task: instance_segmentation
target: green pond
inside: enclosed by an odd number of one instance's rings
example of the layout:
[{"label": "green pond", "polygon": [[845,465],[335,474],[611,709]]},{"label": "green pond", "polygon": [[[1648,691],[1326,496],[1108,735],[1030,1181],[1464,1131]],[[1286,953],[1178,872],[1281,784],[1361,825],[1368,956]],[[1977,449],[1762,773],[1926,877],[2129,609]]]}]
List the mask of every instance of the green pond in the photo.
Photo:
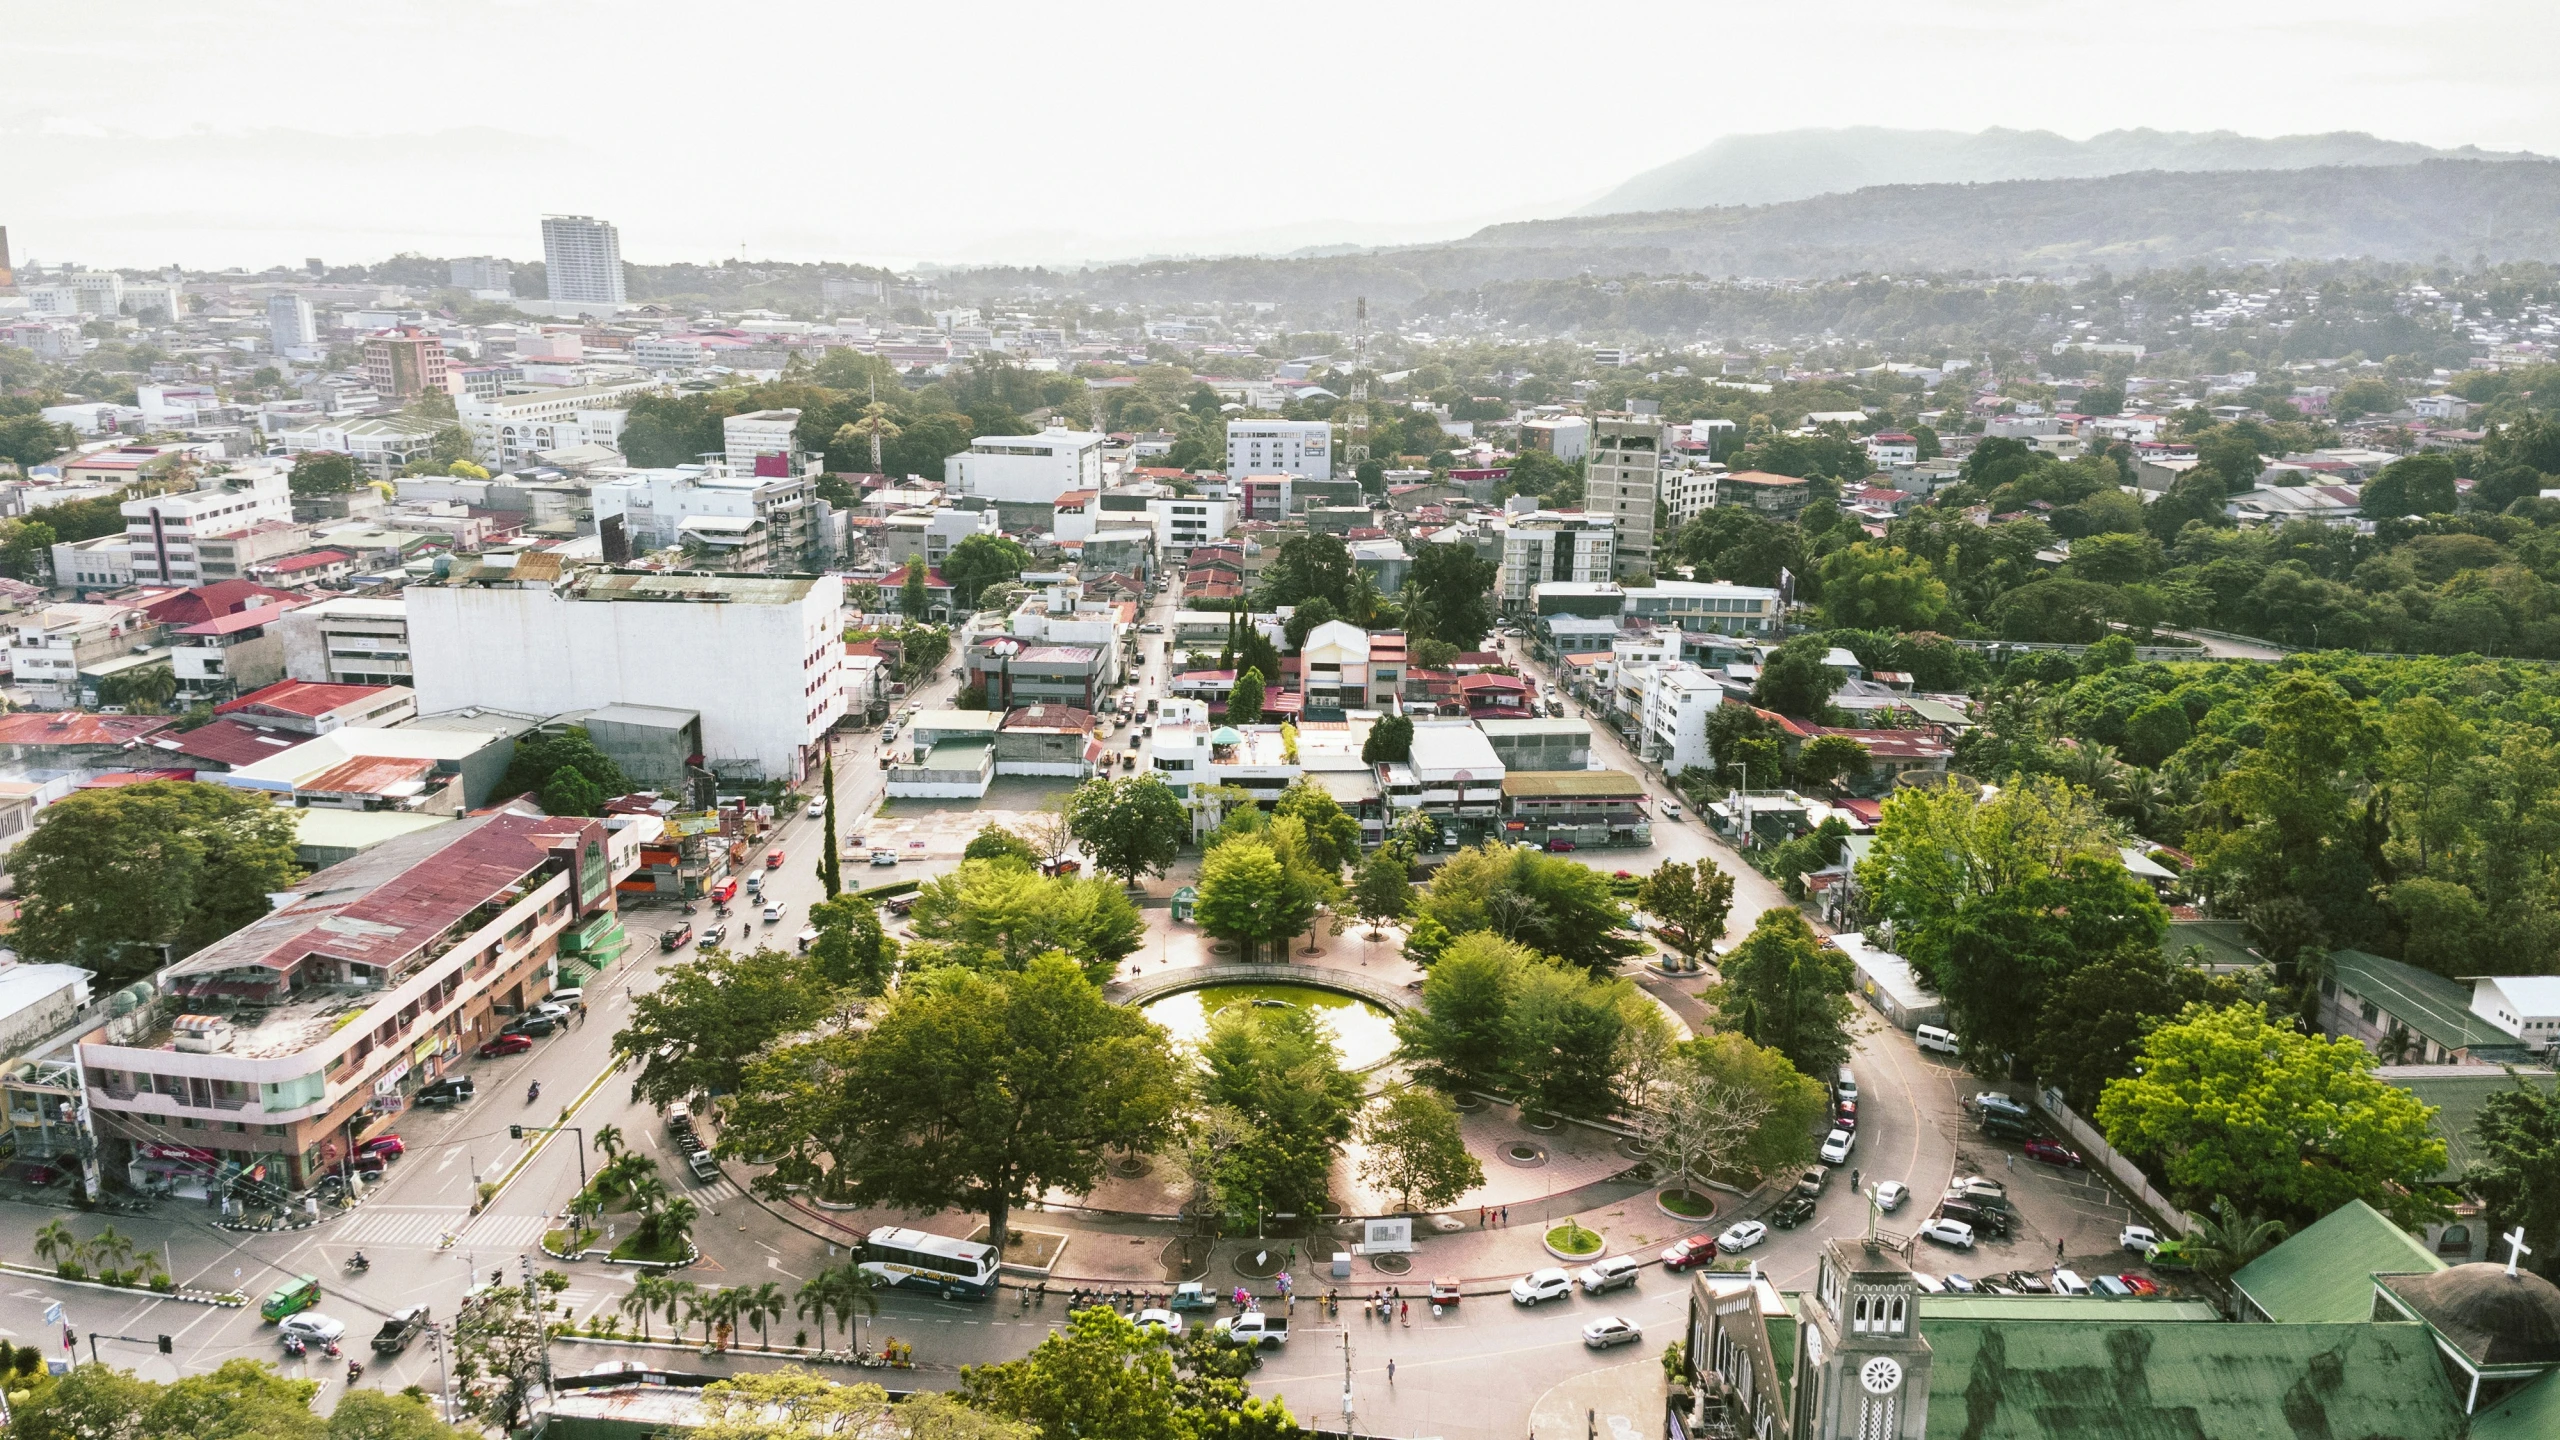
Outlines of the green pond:
[{"label": "green pond", "polygon": [[1220,984],[1177,993],[1145,1005],[1143,1013],[1166,1029],[1177,1043],[1195,1044],[1206,1036],[1212,1015],[1237,1006],[1283,1005],[1314,1010],[1331,1032],[1347,1068],[1360,1069],[1387,1058],[1396,1046],[1390,1013],[1383,1008],[1353,996],[1309,986],[1286,984]]}]

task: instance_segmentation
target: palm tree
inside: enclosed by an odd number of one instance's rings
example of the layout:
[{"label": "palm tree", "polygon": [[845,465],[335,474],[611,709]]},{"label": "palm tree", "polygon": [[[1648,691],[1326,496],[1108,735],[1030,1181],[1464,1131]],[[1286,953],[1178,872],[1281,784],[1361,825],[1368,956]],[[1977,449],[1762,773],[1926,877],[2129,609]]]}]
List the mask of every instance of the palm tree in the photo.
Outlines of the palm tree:
[{"label": "palm tree", "polygon": [[112,1269],[121,1270],[123,1263],[134,1255],[136,1247],[133,1241],[109,1225],[91,1242],[90,1250],[102,1271]]},{"label": "palm tree", "polygon": [[666,1280],[662,1294],[662,1307],[673,1332],[681,1339],[682,1329],[698,1311],[700,1287],[693,1282],[671,1278]]},{"label": "palm tree", "polygon": [[705,1324],[705,1345],[714,1344],[714,1326],[728,1330],[734,1335],[742,1312],[744,1292],[736,1287],[723,1287],[709,1291],[697,1298],[696,1309]]},{"label": "palm tree", "polygon": [[753,1289],[741,1292],[740,1318],[758,1331],[760,1348],[769,1351],[771,1346],[765,1332],[768,1321],[783,1318],[787,1303],[781,1287],[776,1282],[766,1281]]},{"label": "palm tree", "polygon": [[60,1218],[50,1221],[34,1235],[32,1245],[34,1252],[39,1258],[59,1266],[80,1263],[85,1253],[85,1246]]},{"label": "palm tree", "polygon": [[620,1312],[637,1323],[643,1342],[649,1339],[648,1321],[650,1317],[664,1305],[665,1292],[669,1282],[662,1276],[644,1273],[635,1279],[631,1288],[617,1305]]},{"label": "palm tree", "polygon": [[646,1218],[667,1202],[670,1193],[664,1181],[652,1174],[640,1174],[628,1181],[626,1192],[636,1208],[642,1213],[644,1228],[648,1222]]},{"label": "palm tree", "polygon": [[873,1277],[854,1261],[848,1260],[822,1273],[828,1281],[831,1300],[847,1329],[849,1341],[858,1339],[857,1312],[876,1319],[880,1308]]},{"label": "palm tree", "polygon": [[592,1135],[591,1144],[596,1151],[606,1157],[609,1165],[624,1151],[623,1133],[618,1126],[607,1124],[596,1128]]},{"label": "palm tree", "polygon": [[677,1196],[665,1201],[643,1219],[641,1229],[649,1235],[649,1244],[661,1250],[681,1249],[689,1245],[691,1228],[699,1216],[699,1209],[693,1201],[683,1196]]},{"label": "palm tree", "polygon": [[2192,1228],[2186,1242],[2190,1259],[2199,1272],[2220,1285],[2284,1238],[2289,1228],[2281,1221],[2242,1211],[2226,1197],[2217,1197],[2212,1206],[2213,1218],[2190,1211],[2188,1215]]},{"label": "palm tree", "polygon": [[815,1319],[818,1327],[820,1352],[826,1350],[826,1323],[832,1308],[832,1296],[830,1288],[830,1271],[822,1271],[802,1283],[796,1293],[795,1315],[802,1320]]}]

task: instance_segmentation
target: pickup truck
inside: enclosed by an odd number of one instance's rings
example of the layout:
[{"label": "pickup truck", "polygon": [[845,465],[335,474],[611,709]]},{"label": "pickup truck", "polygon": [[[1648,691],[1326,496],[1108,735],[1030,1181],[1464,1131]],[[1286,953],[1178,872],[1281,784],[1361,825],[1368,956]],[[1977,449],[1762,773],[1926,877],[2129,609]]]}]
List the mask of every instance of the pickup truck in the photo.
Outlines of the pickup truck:
[{"label": "pickup truck", "polygon": [[1270,1316],[1258,1311],[1248,1311],[1240,1315],[1217,1322],[1217,1333],[1234,1344],[1273,1348],[1285,1345],[1288,1337],[1289,1323],[1285,1317]]},{"label": "pickup truck", "polygon": [[426,1329],[429,1318],[429,1306],[419,1305],[395,1313],[385,1320],[371,1342],[372,1349],[378,1354],[387,1356],[402,1353],[414,1339]]},{"label": "pickup truck", "polygon": [[720,1179],[724,1175],[709,1149],[696,1148],[689,1151],[686,1161],[688,1169],[696,1179],[707,1181]]}]

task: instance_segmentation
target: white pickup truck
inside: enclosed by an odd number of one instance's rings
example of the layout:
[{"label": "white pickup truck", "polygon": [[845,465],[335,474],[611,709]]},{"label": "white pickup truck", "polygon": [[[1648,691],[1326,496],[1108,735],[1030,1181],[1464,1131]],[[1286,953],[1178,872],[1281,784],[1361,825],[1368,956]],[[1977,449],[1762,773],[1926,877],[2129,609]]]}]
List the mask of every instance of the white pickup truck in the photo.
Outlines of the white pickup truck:
[{"label": "white pickup truck", "polygon": [[1248,1311],[1240,1315],[1217,1322],[1217,1333],[1236,1344],[1273,1348],[1285,1345],[1290,1324],[1286,1318],[1266,1315],[1258,1311]]}]

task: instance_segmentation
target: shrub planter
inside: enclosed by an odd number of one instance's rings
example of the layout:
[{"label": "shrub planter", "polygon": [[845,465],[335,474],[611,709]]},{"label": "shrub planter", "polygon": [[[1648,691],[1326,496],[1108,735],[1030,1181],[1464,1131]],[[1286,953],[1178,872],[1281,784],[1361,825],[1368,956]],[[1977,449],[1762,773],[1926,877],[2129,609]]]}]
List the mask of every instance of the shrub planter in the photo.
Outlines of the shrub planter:
[{"label": "shrub planter", "polygon": [[1553,1133],[1561,1128],[1562,1120],[1549,1116],[1533,1116],[1524,1112],[1519,1122],[1524,1129],[1539,1133]]},{"label": "shrub planter", "polygon": [[1593,1261],[1606,1252],[1605,1236],[1569,1220],[1547,1230],[1542,1237],[1542,1243],[1550,1254],[1560,1260],[1577,1263]]},{"label": "shrub planter", "polygon": [[1656,1192],[1654,1198],[1657,1209],[1667,1216],[1687,1222],[1705,1222],[1717,1213],[1717,1204],[1711,1195],[1678,1187],[1672,1187]]},{"label": "shrub planter", "polygon": [[688,1267],[700,1259],[701,1253],[698,1246],[688,1240],[685,1257],[677,1260],[661,1260],[637,1258],[608,1253],[604,1258],[604,1263],[612,1265],[623,1265],[645,1270],[666,1271]]}]

